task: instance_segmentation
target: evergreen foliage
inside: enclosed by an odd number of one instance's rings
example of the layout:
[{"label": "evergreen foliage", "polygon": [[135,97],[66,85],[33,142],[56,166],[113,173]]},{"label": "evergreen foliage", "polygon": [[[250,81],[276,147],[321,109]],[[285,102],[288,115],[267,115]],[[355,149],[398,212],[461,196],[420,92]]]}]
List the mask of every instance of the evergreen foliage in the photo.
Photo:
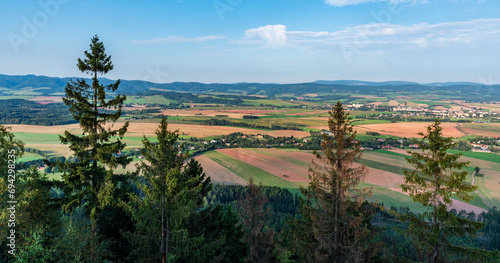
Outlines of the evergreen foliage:
[{"label": "evergreen foliage", "polygon": [[365,217],[362,204],[366,196],[370,194],[369,190],[358,187],[367,172],[364,166],[354,167],[353,162],[359,159],[361,155],[359,144],[355,141],[356,133],[350,124],[350,120],[341,103],[337,103],[329,112],[330,116],[328,123],[332,138],[327,133],[323,134],[322,153],[314,151],[317,160],[312,162],[309,175],[310,181],[308,188],[300,188],[305,198],[302,202],[300,209],[303,218],[291,222],[293,230],[299,231],[293,234],[299,244],[306,245],[302,250],[306,249],[305,254],[307,261],[323,262],[361,262],[366,260],[363,242],[370,232],[369,225]]},{"label": "evergreen foliage", "polygon": [[[59,164],[59,168],[63,169],[64,188],[63,207],[64,211],[72,211],[83,203],[86,212],[89,216],[92,224],[93,250],[98,246],[97,233],[100,216],[103,210],[108,206],[116,205],[117,196],[120,188],[128,183],[126,175],[119,175],[114,172],[117,167],[126,167],[133,159],[118,155],[126,146],[121,140],[127,130],[128,123],[117,129],[112,129],[113,125],[121,115],[121,110],[126,96],[118,95],[111,98],[107,92],[115,92],[120,84],[119,80],[112,84],[104,86],[99,83],[98,76],[107,73],[114,68],[110,57],[105,52],[104,44],[100,41],[98,36],[94,36],[91,41],[90,50],[84,52],[84,59],[78,59],[77,65],[80,71],[92,75],[92,84],[90,85],[83,79],[68,82],[65,91],[66,95],[63,99],[74,119],[79,122],[83,131],[83,135],[76,135],[67,131],[59,138],[63,144],[67,144],[79,162]],[[93,251],[93,261],[97,260],[97,252]],[[118,135],[118,139],[111,138]]]},{"label": "evergreen foliage", "polygon": [[203,197],[209,192],[211,185],[210,180],[206,176],[198,162],[192,159],[184,163],[189,157],[183,150],[183,146],[178,144],[179,135],[177,131],[169,131],[167,120],[163,118],[156,132],[158,143],[150,142],[145,136],[143,140],[144,148],[142,152],[147,162],[142,162],[138,167],[138,173],[144,177],[139,185],[140,195],[133,195],[127,207],[136,223],[136,232],[129,236],[134,246],[134,255],[139,262],[166,262],[176,261],[180,258],[187,255],[191,247],[202,244],[202,237],[190,237],[188,229],[184,226],[184,222],[202,205]]},{"label": "evergreen foliage", "polygon": [[467,202],[471,201],[474,197],[470,194],[478,187],[464,182],[468,172],[462,170],[469,163],[459,161],[461,154],[450,154],[446,151],[451,149],[453,144],[451,138],[443,137],[440,123],[437,119],[433,124],[429,125],[425,134],[421,132],[422,140],[417,143],[423,152],[407,152],[412,156],[406,160],[416,168],[412,171],[404,170],[405,182],[401,187],[403,191],[409,194],[415,201],[431,209],[421,215],[408,214],[401,217],[404,221],[409,222],[408,235],[414,239],[417,246],[425,255],[426,262],[447,262],[452,254],[460,253],[470,255],[477,259],[487,259],[496,255],[487,251],[453,244],[449,239],[454,236],[466,236],[475,235],[485,225],[480,223],[448,212],[448,206],[452,204],[452,196],[456,195],[459,198]]}]

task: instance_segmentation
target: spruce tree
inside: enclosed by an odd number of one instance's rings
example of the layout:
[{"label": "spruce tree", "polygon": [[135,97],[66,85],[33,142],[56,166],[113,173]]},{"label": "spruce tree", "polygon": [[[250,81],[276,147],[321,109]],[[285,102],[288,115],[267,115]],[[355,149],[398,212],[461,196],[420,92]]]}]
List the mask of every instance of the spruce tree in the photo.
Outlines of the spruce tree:
[{"label": "spruce tree", "polygon": [[136,248],[135,254],[140,262],[170,262],[186,256],[192,250],[201,245],[203,237],[197,237],[189,238],[188,230],[183,224],[202,204],[203,198],[211,188],[210,178],[207,178],[198,162],[193,159],[188,161],[189,155],[185,151],[184,146],[178,143],[179,135],[178,130],[169,132],[167,119],[163,118],[156,133],[158,142],[151,142],[145,136],[143,142],[144,148],[141,152],[147,162],[143,162],[137,167],[142,183],[138,186],[143,197],[135,195],[127,206],[136,224],[136,232],[131,234],[131,241]]},{"label": "spruce tree", "polygon": [[[363,247],[363,240],[369,233],[369,223],[365,218],[362,204],[364,200],[371,192],[367,189],[358,187],[366,173],[366,168],[362,166],[355,166],[353,162],[359,159],[362,152],[356,140],[356,133],[350,123],[349,114],[345,112],[341,103],[337,103],[329,112],[330,116],[328,123],[330,131],[323,134],[323,140],[321,144],[322,152],[314,151],[317,161],[313,160],[309,176],[310,182],[307,188],[300,188],[306,200],[302,200],[300,211],[303,215],[304,220],[295,222],[302,222],[310,225],[311,234],[305,233],[295,233],[296,239],[304,241],[314,236],[312,251],[308,252],[310,258],[314,255],[314,262],[362,262],[365,258]],[[294,229],[303,230],[308,228],[293,225]]]},{"label": "spruce tree", "polygon": [[[114,123],[119,119],[126,96],[108,94],[116,92],[120,84],[119,80],[112,84],[105,86],[100,83],[98,77],[107,73],[114,68],[110,56],[106,54],[104,45],[97,35],[92,38],[89,51],[85,51],[83,59],[79,58],[77,65],[80,71],[92,76],[91,85],[84,78],[68,82],[65,88],[65,96],[62,101],[68,106],[71,113],[82,129],[82,134],[78,135],[65,131],[64,135],[59,137],[62,144],[68,144],[71,151],[78,161],[71,163],[59,164],[64,172],[62,176],[65,187],[65,195],[62,208],[66,211],[72,211],[83,203],[86,214],[90,216],[92,228],[93,248],[97,247],[97,236],[98,222],[100,214],[106,206],[115,204],[114,196],[117,188],[126,183],[127,177],[123,175],[115,174],[115,169],[120,166],[124,168],[130,163],[132,159],[120,154],[126,145],[121,141],[128,128],[128,121],[120,129],[113,129]],[[92,260],[97,260],[94,252]]]},{"label": "spruce tree", "polygon": [[419,133],[423,138],[417,143],[423,151],[419,152],[407,152],[412,156],[407,161],[414,166],[415,170],[404,170],[405,182],[401,187],[403,191],[409,194],[415,202],[418,202],[431,210],[419,215],[407,214],[401,217],[405,221],[410,223],[407,232],[408,236],[415,240],[418,248],[426,253],[426,262],[451,262],[450,256],[456,253],[468,255],[477,259],[489,259],[495,254],[485,250],[454,245],[451,241],[451,237],[475,236],[485,224],[463,218],[449,212],[447,207],[453,203],[452,197],[455,196],[467,202],[471,201],[473,197],[470,193],[476,190],[478,187],[464,182],[469,172],[462,170],[470,163],[459,161],[461,154],[451,154],[447,152],[453,145],[452,138],[442,136],[442,130],[439,120],[435,122],[427,127],[427,133]]}]

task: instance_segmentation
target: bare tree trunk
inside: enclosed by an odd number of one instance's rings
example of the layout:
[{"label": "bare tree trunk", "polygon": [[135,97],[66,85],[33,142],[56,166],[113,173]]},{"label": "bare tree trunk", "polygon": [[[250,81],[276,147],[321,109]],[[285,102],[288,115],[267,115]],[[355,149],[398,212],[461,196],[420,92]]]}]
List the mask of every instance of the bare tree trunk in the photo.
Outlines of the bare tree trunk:
[{"label": "bare tree trunk", "polygon": [[165,228],[166,234],[166,242],[165,255],[165,259],[168,259],[169,253],[169,217],[167,214],[166,221],[166,230]]},{"label": "bare tree trunk", "polygon": [[166,196],[162,195],[161,204],[161,244],[160,251],[162,255],[162,263],[166,263],[166,244],[165,223],[165,210],[164,205],[165,201],[165,197]]}]

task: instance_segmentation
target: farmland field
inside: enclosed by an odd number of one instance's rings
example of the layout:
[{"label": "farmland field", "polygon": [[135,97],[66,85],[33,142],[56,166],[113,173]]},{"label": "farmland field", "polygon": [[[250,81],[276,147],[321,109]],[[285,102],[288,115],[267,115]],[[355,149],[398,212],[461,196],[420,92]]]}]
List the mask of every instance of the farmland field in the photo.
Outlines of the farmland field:
[{"label": "farmland field", "polygon": [[[293,150],[263,149],[227,149],[210,152],[202,155],[200,161],[204,167],[208,159],[213,160],[231,170],[230,176],[221,181],[225,183],[236,183],[236,175],[248,181],[248,171],[250,170],[256,173],[265,186],[274,183],[279,186],[285,186],[282,180],[295,183],[292,187],[298,187],[298,182],[308,182],[302,179],[307,178],[307,171],[310,162],[314,157],[310,152]],[[375,151],[365,153],[363,159],[359,162],[367,165],[368,171],[365,181],[365,185],[374,187],[372,200],[377,200],[387,205],[408,206],[415,211],[422,211],[422,207],[413,203],[409,197],[401,192],[400,185],[405,182],[402,173],[403,169],[412,167],[402,161],[404,154],[394,155],[395,159],[391,161],[388,151]],[[459,211],[463,209],[481,212],[489,206],[500,206],[500,173],[492,170],[484,170],[485,177],[477,177],[481,196],[475,193],[476,200],[469,204],[456,200],[450,208]],[[214,177],[214,181],[218,181],[218,168],[207,171],[208,176]],[[272,176],[273,180],[280,179],[276,181],[263,180],[264,176]],[[285,173],[290,177],[282,177]],[[238,170],[235,165],[241,165]],[[266,175],[261,171],[267,171]],[[494,185],[495,180],[499,181]]]}]

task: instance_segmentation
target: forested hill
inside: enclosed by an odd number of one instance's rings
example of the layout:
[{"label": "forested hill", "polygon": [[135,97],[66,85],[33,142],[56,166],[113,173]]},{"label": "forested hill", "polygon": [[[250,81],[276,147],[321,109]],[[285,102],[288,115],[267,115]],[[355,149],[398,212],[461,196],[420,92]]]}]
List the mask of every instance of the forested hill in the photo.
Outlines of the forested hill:
[{"label": "forested hill", "polygon": [[[457,99],[469,101],[500,101],[500,85],[486,85],[475,83],[460,82],[454,83],[441,83],[421,84],[410,82],[396,81],[384,82],[348,81],[318,81],[310,83],[284,84],[243,83],[227,84],[216,83],[208,84],[194,82],[177,82],[161,84],[138,80],[122,80],[119,90],[122,94],[146,95],[161,92],[161,90],[182,91],[196,93],[223,92],[250,95],[263,95],[272,97],[283,94],[299,96],[306,94],[356,94],[386,96],[390,97],[424,95],[431,99],[442,97],[449,99]],[[0,74],[0,96],[20,94],[31,95],[51,95],[63,93],[67,82],[74,78],[60,78],[34,75],[14,76]],[[105,86],[115,81],[101,77],[100,82]]]}]

